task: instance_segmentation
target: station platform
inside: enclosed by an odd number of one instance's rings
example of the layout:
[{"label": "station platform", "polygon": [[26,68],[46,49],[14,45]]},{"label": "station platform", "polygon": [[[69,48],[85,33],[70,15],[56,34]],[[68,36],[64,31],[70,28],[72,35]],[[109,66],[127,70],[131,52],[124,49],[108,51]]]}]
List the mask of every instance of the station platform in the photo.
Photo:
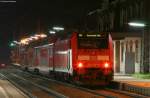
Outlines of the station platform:
[{"label": "station platform", "polygon": [[6,80],[0,79],[0,98],[30,98],[27,96],[17,88],[9,82]]},{"label": "station platform", "polygon": [[133,77],[129,75],[115,75],[114,77],[114,81],[118,81],[123,83],[127,83],[133,85],[141,87],[149,87],[150,89],[150,79],[141,79]]},{"label": "station platform", "polygon": [[114,76],[114,80],[113,81],[116,86],[117,83],[118,89],[126,91],[128,91],[143,95],[148,96],[150,97],[150,79],[141,79],[133,77],[130,75],[119,74],[115,74]]}]

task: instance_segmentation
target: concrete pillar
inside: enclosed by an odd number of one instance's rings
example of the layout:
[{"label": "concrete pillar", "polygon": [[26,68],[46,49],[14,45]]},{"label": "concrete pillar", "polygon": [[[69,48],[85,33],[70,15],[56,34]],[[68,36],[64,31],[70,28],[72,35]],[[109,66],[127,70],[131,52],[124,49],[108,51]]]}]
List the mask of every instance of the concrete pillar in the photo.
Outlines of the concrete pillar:
[{"label": "concrete pillar", "polygon": [[132,39],[132,52],[136,52],[136,42],[135,44],[136,40],[135,38],[133,41]]},{"label": "concrete pillar", "polygon": [[115,58],[116,62],[116,72],[120,73],[120,40],[117,40],[116,43],[116,60]]},{"label": "concrete pillar", "polygon": [[124,47],[123,60],[123,70],[124,68],[123,72],[125,75],[125,55],[127,47],[126,43],[127,44],[126,40],[125,42],[124,40]]},{"label": "concrete pillar", "polygon": [[140,48],[139,45],[140,47],[138,39],[135,39],[133,42],[133,51],[135,54],[135,73],[139,73],[140,69],[139,55],[139,51],[140,53],[139,48]]},{"label": "concrete pillar", "polygon": [[124,74],[125,70],[123,69],[125,69],[124,66],[124,53],[125,47],[124,49],[125,44],[124,40],[120,40],[120,72]]},{"label": "concrete pillar", "polygon": [[114,63],[113,66],[114,64],[114,73],[116,73],[116,50],[115,52],[116,48],[116,41],[113,41],[113,47],[114,57],[114,61],[113,59]]}]

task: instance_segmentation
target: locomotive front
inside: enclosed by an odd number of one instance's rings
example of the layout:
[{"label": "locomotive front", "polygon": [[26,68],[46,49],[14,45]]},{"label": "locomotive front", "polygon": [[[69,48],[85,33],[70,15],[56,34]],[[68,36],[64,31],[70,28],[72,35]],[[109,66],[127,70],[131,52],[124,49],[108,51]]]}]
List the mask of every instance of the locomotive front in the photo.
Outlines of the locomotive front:
[{"label": "locomotive front", "polygon": [[74,75],[76,78],[76,80],[82,81],[85,85],[85,83],[94,84],[105,84],[109,83],[112,79],[113,75],[113,54],[112,41],[111,37],[109,33],[78,33],[76,38],[77,43],[77,47],[76,47],[74,61],[75,65],[74,68]]}]

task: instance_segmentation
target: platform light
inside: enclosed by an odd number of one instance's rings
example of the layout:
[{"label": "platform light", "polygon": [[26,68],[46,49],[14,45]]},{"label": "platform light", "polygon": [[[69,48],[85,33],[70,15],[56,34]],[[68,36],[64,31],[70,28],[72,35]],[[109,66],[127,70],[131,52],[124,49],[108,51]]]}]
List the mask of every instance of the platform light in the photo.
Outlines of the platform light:
[{"label": "platform light", "polygon": [[17,41],[13,41],[13,43],[18,44],[19,44],[21,43]]},{"label": "platform light", "polygon": [[26,38],[30,41],[34,40],[31,38],[30,38]]},{"label": "platform light", "polygon": [[40,35],[38,34],[34,35],[37,37],[40,37]]},{"label": "platform light", "polygon": [[64,28],[62,27],[53,27],[53,30],[60,31],[64,30]]},{"label": "platform light", "polygon": [[20,42],[21,44],[26,45],[28,44],[28,40],[26,39],[22,39]]},{"label": "platform light", "polygon": [[16,45],[14,43],[10,43],[10,47],[12,47]]},{"label": "platform light", "polygon": [[40,34],[40,37],[43,38],[47,37],[47,35],[45,34]]},{"label": "platform light", "polygon": [[45,34],[36,34],[33,36],[29,36],[31,37],[21,39],[21,41],[19,43],[23,45],[26,45],[35,40],[37,40],[47,37],[47,35]]},{"label": "platform light", "polygon": [[15,43],[19,43],[17,41],[13,41]]},{"label": "platform light", "polygon": [[143,23],[137,22],[131,22],[127,24],[130,26],[139,27],[143,27],[147,26]]},{"label": "platform light", "polygon": [[49,33],[51,34],[55,34],[57,32],[50,30]]},{"label": "platform light", "polygon": [[36,36],[31,36],[32,39],[38,40],[39,38]]}]

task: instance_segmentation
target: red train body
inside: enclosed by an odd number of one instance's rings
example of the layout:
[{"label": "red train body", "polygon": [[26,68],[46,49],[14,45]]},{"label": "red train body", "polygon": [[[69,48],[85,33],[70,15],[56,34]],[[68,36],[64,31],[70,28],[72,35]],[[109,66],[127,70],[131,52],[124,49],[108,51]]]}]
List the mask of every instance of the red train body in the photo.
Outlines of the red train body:
[{"label": "red train body", "polygon": [[62,36],[58,37],[57,35],[54,40],[49,40],[48,44],[43,44],[39,45],[35,44],[29,45],[20,51],[21,65],[22,65],[27,68],[42,72],[49,72],[50,75],[55,75],[56,78],[71,79],[69,80],[77,81],[81,83],[93,85],[96,84],[106,84],[110,82],[112,80],[113,76],[113,50],[112,41],[111,37],[109,33],[69,33],[71,34],[62,37]]}]

